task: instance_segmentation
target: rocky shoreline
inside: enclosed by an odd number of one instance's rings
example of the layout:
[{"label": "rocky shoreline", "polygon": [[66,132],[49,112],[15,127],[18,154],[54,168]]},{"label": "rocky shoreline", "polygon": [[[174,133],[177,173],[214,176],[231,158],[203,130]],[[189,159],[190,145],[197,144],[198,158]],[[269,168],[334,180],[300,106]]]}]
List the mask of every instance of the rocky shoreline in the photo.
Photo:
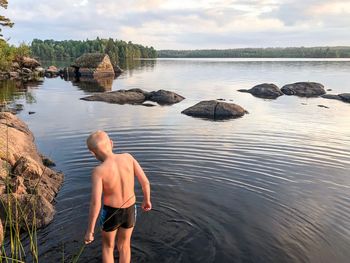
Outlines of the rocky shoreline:
[{"label": "rocky shoreline", "polygon": [[[53,205],[54,199],[60,188],[63,182],[64,177],[62,173],[55,171],[50,168],[54,163],[48,158],[41,155],[38,151],[34,141],[34,137],[27,125],[16,116],[8,112],[0,112],[0,143],[1,143],[0,156],[0,242],[4,235],[3,233],[9,225],[14,223],[18,224],[21,229],[25,230],[29,227],[34,224],[38,227],[43,227],[51,222],[55,213],[55,209]],[[11,213],[11,218],[16,218],[15,222],[9,222],[9,217]]]},{"label": "rocky shoreline", "polygon": [[12,79],[13,80],[23,80],[27,81],[36,80],[40,80],[44,77],[57,77],[62,73],[55,66],[51,66],[46,69],[42,67],[40,62],[33,58],[29,57],[20,57],[13,61],[11,66],[8,71],[0,71],[0,80]]}]

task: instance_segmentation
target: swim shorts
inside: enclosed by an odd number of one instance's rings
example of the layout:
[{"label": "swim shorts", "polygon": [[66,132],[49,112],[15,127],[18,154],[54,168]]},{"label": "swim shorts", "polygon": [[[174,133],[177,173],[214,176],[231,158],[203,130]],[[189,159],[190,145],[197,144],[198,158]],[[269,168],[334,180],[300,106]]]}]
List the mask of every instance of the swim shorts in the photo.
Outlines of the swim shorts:
[{"label": "swim shorts", "polygon": [[135,226],[137,210],[136,212],[136,204],[134,204],[129,207],[125,208],[116,208],[105,205],[103,207],[101,212],[100,221],[100,225],[102,226],[102,230],[106,232],[114,231],[120,227],[123,228],[130,228]]}]

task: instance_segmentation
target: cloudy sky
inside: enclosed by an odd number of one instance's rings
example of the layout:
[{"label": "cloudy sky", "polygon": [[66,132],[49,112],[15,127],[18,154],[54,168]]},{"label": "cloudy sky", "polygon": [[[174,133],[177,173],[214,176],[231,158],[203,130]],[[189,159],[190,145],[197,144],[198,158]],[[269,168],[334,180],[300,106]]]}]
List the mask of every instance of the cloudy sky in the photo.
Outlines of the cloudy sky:
[{"label": "cloudy sky", "polygon": [[73,0],[9,0],[8,10],[2,12],[16,23],[12,29],[3,31],[6,38],[10,38],[10,42],[17,44],[22,41],[29,42],[34,38],[63,40],[68,39],[81,39],[101,37],[110,37],[147,45],[160,49],[193,49],[216,48],[296,46],[350,45],[350,0],[200,0]]}]

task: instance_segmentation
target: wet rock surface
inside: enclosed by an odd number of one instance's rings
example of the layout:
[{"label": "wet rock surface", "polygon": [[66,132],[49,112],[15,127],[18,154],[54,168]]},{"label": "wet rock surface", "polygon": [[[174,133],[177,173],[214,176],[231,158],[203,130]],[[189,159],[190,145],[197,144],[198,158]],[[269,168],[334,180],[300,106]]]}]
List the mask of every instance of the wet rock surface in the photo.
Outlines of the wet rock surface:
[{"label": "wet rock surface", "polygon": [[337,95],[335,94],[328,94],[322,95],[322,98],[328,99],[332,99],[341,101],[345,102],[350,103],[350,93],[342,93]]},{"label": "wet rock surface", "polygon": [[241,117],[248,113],[245,109],[240,106],[236,104],[230,103],[214,100],[210,100],[208,101],[202,101],[182,111],[182,113],[190,116],[203,118],[215,120],[218,119],[225,119],[236,118]]},{"label": "wet rock surface", "polygon": [[248,89],[241,89],[237,91],[242,92],[246,92],[251,94],[254,96],[261,98],[271,99],[275,99],[283,95],[283,93],[275,84],[269,83],[264,83],[254,86],[253,88],[246,90]]},{"label": "wet rock surface", "polygon": [[286,95],[293,95],[301,97],[317,97],[327,93],[326,92],[323,85],[319,83],[313,82],[298,82],[296,83],[284,85],[281,89],[282,92]]},{"label": "wet rock surface", "polygon": [[161,105],[169,105],[177,103],[184,99],[184,97],[174,92],[163,90],[154,91],[150,92],[139,89],[131,89],[127,90],[119,90],[110,92],[100,93],[96,93],[93,95],[81,98],[82,100],[93,101],[102,101],[110,103],[123,104],[141,104],[146,101],[151,101],[156,102]]}]

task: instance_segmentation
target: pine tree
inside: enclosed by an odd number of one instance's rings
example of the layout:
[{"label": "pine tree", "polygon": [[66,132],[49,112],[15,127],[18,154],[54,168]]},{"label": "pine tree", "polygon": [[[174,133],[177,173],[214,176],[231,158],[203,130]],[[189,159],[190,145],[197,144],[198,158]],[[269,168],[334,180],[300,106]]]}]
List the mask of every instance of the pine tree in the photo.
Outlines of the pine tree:
[{"label": "pine tree", "polygon": [[[0,15],[0,25],[3,27],[12,27],[14,24],[10,19],[2,15]],[[0,0],[0,7],[5,8],[3,9],[7,9],[8,5],[8,0]],[[3,35],[1,34],[1,30],[2,30],[0,27],[0,39],[3,39]]]}]

